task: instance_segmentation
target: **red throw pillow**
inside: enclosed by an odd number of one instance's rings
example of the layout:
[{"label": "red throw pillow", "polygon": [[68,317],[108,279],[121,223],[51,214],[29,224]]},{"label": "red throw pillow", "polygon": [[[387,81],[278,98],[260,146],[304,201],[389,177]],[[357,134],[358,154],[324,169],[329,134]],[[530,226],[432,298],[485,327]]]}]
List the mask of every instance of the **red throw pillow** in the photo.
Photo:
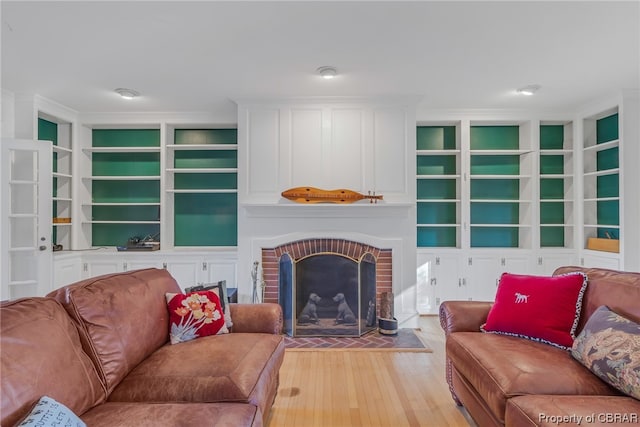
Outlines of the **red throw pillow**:
[{"label": "red throw pillow", "polygon": [[553,345],[567,350],[572,346],[580,315],[583,295],[587,285],[587,278],[585,274],[578,272],[549,277],[522,275],[503,273],[497,290],[495,302],[488,315],[486,323],[482,327],[482,331],[517,336]]},{"label": "red throw pillow", "polygon": [[175,344],[210,335],[220,334],[229,332],[225,325],[225,319],[221,307],[220,300],[217,294],[211,291],[197,291],[186,294],[179,294],[167,293],[166,296],[170,319],[170,338],[171,344]]}]

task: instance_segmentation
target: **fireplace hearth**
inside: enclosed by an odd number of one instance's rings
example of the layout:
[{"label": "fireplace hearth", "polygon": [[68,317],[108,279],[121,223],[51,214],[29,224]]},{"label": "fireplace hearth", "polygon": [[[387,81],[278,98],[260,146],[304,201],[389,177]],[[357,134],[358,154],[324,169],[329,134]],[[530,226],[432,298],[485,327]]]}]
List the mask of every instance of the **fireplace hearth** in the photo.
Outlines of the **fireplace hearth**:
[{"label": "fireplace hearth", "polygon": [[284,317],[284,332],[291,336],[360,336],[376,328],[380,293],[391,290],[391,250],[376,248],[362,243],[339,239],[308,239],[285,244],[275,248],[263,248],[263,269],[265,273],[265,301],[277,302],[282,306]]}]

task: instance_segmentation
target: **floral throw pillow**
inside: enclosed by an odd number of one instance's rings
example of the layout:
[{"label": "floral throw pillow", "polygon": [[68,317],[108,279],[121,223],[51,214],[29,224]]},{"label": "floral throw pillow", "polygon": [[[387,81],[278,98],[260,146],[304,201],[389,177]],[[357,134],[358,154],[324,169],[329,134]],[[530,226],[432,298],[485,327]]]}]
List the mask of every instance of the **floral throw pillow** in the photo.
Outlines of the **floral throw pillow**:
[{"label": "floral throw pillow", "polygon": [[589,318],[583,330],[574,341],[571,352],[572,356],[589,369],[602,380],[626,394],[640,400],[640,325],[615,313],[605,306],[600,306]]},{"label": "floral throw pillow", "polygon": [[175,344],[206,336],[227,333],[229,332],[226,326],[220,300],[217,294],[211,291],[197,291],[185,294],[181,294],[167,293],[166,296],[170,319],[170,338],[171,344]]}]

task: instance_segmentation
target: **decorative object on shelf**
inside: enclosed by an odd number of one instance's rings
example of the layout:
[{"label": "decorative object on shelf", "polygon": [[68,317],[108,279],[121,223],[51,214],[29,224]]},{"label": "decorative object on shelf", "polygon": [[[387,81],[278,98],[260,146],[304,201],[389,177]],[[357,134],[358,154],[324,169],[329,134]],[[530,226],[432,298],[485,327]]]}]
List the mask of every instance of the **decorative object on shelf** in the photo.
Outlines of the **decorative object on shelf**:
[{"label": "decorative object on shelf", "polygon": [[591,237],[587,239],[587,249],[601,251],[619,253],[619,240],[610,238],[597,238]]},{"label": "decorative object on shelf", "polygon": [[154,235],[149,235],[143,238],[136,236],[129,238],[126,246],[117,246],[117,251],[155,251],[160,249],[160,242],[155,239],[160,235],[158,233]]},{"label": "decorative object on shelf", "polygon": [[69,217],[54,217],[53,219],[53,223],[56,224],[67,224],[71,223],[71,218]]},{"label": "decorative object on shelf", "polygon": [[299,203],[327,203],[348,204],[365,199],[369,199],[370,203],[377,203],[377,201],[384,199],[382,195],[371,194],[371,192],[365,195],[352,190],[345,189],[325,190],[312,187],[295,187],[282,192],[282,196],[287,199]]}]

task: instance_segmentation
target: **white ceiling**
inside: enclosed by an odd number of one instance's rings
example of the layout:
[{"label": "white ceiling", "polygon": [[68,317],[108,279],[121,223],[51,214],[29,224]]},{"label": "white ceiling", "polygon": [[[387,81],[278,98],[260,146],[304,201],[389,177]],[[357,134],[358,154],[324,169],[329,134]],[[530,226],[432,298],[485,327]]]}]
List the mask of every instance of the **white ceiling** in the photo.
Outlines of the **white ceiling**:
[{"label": "white ceiling", "polygon": [[[17,93],[35,93],[81,112],[179,112],[235,111],[234,99],[277,97],[418,95],[424,108],[527,108],[574,109],[594,99],[621,89],[640,87],[640,2],[636,1],[501,2],[363,1],[293,1],[277,2],[215,1],[42,2],[2,0],[2,88]],[[123,101],[112,91],[119,86],[139,90],[143,96],[133,101]],[[323,80],[315,74],[316,67],[333,64],[340,73],[335,80]],[[535,97],[516,96],[515,88],[534,83],[543,86]]]}]

